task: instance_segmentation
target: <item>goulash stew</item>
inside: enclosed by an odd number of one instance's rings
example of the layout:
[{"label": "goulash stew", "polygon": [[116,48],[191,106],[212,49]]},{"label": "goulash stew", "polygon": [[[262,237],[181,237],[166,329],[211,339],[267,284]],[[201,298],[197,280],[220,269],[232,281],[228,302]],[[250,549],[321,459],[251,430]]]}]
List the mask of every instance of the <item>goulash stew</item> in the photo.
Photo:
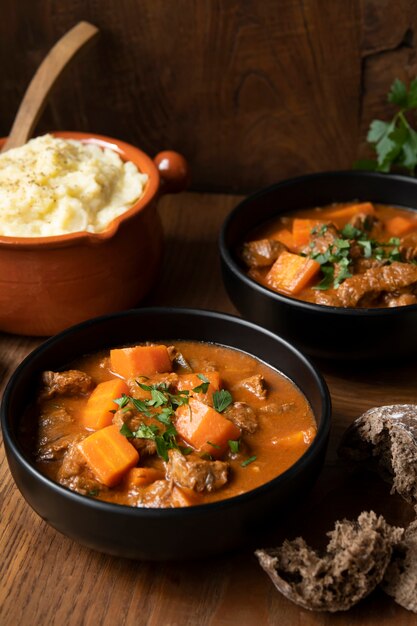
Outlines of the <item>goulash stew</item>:
[{"label": "goulash stew", "polygon": [[246,492],[274,478],[292,465],[308,448],[317,433],[312,411],[305,397],[286,377],[247,354],[221,346],[196,342],[176,342],[172,345],[153,344],[114,349],[109,353],[84,357],[65,372],[44,371],[36,407],[29,410],[22,424],[26,439],[34,452],[38,469],[53,480],[83,495],[111,502],[138,507],[181,507],[211,502]]},{"label": "goulash stew", "polygon": [[279,293],[316,304],[343,307],[392,307],[417,304],[417,215],[414,211],[365,202],[336,204],[322,208],[298,211],[271,221],[257,229],[243,245],[240,255],[248,270],[248,275],[261,284]]}]

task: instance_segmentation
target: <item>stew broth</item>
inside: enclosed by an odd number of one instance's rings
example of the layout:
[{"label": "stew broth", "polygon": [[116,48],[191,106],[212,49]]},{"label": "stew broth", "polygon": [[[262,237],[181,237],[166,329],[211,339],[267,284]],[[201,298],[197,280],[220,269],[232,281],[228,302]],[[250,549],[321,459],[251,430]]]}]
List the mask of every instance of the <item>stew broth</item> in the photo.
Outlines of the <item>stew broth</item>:
[{"label": "stew broth", "polygon": [[[73,371],[84,373],[85,379],[78,373],[79,385],[71,385],[62,373],[63,384],[51,383],[51,375],[44,376],[44,387],[39,396],[37,406],[29,410],[22,424],[39,470],[51,479],[87,496],[124,505],[152,507],[174,507],[205,503],[231,497],[249,491],[278,476],[296,462],[315,438],[316,426],[311,407],[299,389],[286,377],[248,354],[218,345],[184,341],[176,341],[170,344],[171,371],[141,376],[140,368],[128,382],[129,392],[124,397],[135,397],[139,407],[133,405],[132,401],[113,403],[115,413],[106,414],[107,422],[113,425],[95,429],[85,427],[88,404],[99,384],[108,381],[124,381],[113,371],[116,358],[112,351],[112,361],[108,353],[86,356],[71,366]],[[111,487],[103,483],[79,451],[93,433],[96,437],[100,430],[113,433],[113,429],[124,433],[123,439],[138,457]],[[154,413],[164,411],[164,419],[171,411],[170,422],[178,431],[172,439],[174,448],[166,450],[165,460],[160,450],[152,448],[156,432],[163,433],[167,425],[154,418]],[[199,411],[208,412],[216,421],[216,428],[206,436],[203,445],[197,446],[189,429],[197,426]],[[220,429],[225,427],[229,438],[224,442],[218,432],[217,421]],[[133,432],[151,435],[150,439],[134,437]],[[163,403],[157,408],[152,404],[151,395]],[[146,484],[142,484],[142,473],[153,478]],[[83,384],[90,378],[92,382],[88,391]],[[144,430],[144,426],[154,427],[154,433]],[[169,400],[165,405],[159,391]],[[186,398],[184,406],[175,406],[176,402],[182,402]],[[136,444],[140,444],[138,451],[133,450]]]},{"label": "stew broth", "polygon": [[261,284],[277,292],[301,300],[330,306],[353,307],[389,307],[417,304],[417,215],[415,211],[367,202],[356,203],[350,202],[297,211],[275,218],[260,226],[247,237],[240,254],[250,277]]}]

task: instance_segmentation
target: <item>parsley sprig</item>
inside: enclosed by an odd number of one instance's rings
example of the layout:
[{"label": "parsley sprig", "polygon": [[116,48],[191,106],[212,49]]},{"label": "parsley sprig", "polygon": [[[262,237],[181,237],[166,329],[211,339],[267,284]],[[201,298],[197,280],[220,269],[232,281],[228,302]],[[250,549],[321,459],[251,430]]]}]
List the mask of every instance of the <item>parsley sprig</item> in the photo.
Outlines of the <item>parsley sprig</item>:
[{"label": "parsley sprig", "polygon": [[[177,441],[177,431],[172,421],[176,409],[181,406],[189,405],[190,390],[182,390],[175,394],[170,393],[168,383],[158,383],[150,385],[136,381],[141,389],[150,393],[150,399],[138,399],[126,394],[114,400],[121,410],[127,411],[131,405],[146,418],[152,418],[160,422],[160,426],[156,424],[147,424],[143,421],[134,432],[124,423],[119,432],[128,438],[135,439],[148,439],[155,442],[157,453],[164,461],[168,461],[168,449],[179,449],[183,454],[187,454],[192,450],[179,445]],[[213,404],[215,409],[220,412],[224,411],[233,401],[230,393],[223,389],[213,393]],[[210,382],[207,377],[202,374],[198,374],[201,384],[192,389],[192,393],[207,393]],[[215,447],[219,446],[210,442],[206,442]]]},{"label": "parsley sprig", "polygon": [[[320,283],[312,288],[318,290],[326,290],[332,287],[336,289],[347,278],[352,276],[350,271],[351,267],[352,259],[350,255],[352,240],[362,247],[363,257],[366,259],[372,258],[387,263],[391,263],[395,261],[401,261],[401,256],[399,248],[400,239],[393,237],[387,242],[379,242],[369,237],[369,233],[364,230],[359,229],[348,223],[340,232],[338,237],[330,244],[325,252],[319,253],[312,251],[309,256],[320,264],[323,277]],[[315,242],[311,242],[312,249]]]},{"label": "parsley sprig", "polygon": [[230,392],[224,389],[219,390],[221,391],[215,391],[213,394],[213,405],[216,411],[222,413],[233,401],[232,394],[231,396]]},{"label": "parsley sprig", "polygon": [[177,407],[189,404],[189,390],[184,390],[180,391],[176,394],[172,394],[169,390],[167,383],[160,383],[149,385],[136,381],[139,387],[144,390],[150,392],[150,398],[143,400],[137,399],[131,396],[124,394],[114,402],[123,410],[128,410],[130,403],[141,414],[145,417],[154,419],[160,422],[160,427],[156,424],[147,424],[142,422],[135,431],[131,431],[127,425],[123,424],[119,432],[128,438],[147,439],[151,440],[155,442],[157,454],[165,461],[168,461],[168,449],[177,449],[182,450],[178,444],[176,438],[178,434],[171,418],[174,414]]},{"label": "parsley sprig", "polygon": [[399,108],[390,122],[375,119],[371,122],[367,136],[367,141],[373,148],[376,154],[376,160],[364,160],[358,161],[353,165],[357,169],[369,169],[388,173],[392,167],[400,166],[414,176],[417,163],[417,133],[411,126],[406,115],[417,109],[417,77],[410,84],[408,88],[401,80],[397,79],[392,83],[387,100]]}]

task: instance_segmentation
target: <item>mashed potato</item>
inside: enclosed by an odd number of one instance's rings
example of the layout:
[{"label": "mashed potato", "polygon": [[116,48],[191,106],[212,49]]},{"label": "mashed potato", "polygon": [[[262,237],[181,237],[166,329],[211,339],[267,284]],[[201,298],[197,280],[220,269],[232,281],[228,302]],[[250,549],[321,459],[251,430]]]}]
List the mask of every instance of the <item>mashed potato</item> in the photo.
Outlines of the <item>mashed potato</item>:
[{"label": "mashed potato", "polygon": [[131,207],[142,194],[148,178],[146,174],[141,174],[132,162],[123,162],[116,152],[110,149],[103,149],[93,144],[84,144],[75,140],[68,140],[46,135],[31,140],[23,146],[0,154],[0,236],[33,237],[59,235],[79,231],[100,232],[115,218]]}]

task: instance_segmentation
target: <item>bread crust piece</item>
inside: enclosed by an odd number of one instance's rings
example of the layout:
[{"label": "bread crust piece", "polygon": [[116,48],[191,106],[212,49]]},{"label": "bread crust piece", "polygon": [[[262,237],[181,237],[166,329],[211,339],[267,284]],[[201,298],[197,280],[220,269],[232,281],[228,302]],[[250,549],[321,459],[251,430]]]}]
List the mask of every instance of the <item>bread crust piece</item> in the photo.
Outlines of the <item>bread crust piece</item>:
[{"label": "bread crust piece", "polygon": [[397,492],[413,506],[417,506],[417,405],[406,405],[383,406],[370,409],[354,421],[347,430],[342,440],[339,450],[340,456],[346,459],[356,461],[362,461],[370,459],[376,459],[379,471],[382,477],[392,484],[392,492]]},{"label": "bread crust piece", "polygon": [[330,540],[323,556],[307,545],[303,538],[299,537],[292,541],[285,541],[280,547],[267,550],[257,550],[255,553],[261,565],[270,577],[276,587],[284,596],[306,609],[333,612],[347,610],[371,592],[381,581],[391,558],[393,547],[401,541],[404,529],[390,526],[383,517],[371,511],[361,513],[356,521],[337,521],[334,530],[328,533]]},{"label": "bread crust piece", "polygon": [[406,528],[403,541],[394,550],[392,559],[385,573],[381,586],[384,591],[389,595],[393,597],[396,602],[407,609],[417,613],[417,519]]}]

